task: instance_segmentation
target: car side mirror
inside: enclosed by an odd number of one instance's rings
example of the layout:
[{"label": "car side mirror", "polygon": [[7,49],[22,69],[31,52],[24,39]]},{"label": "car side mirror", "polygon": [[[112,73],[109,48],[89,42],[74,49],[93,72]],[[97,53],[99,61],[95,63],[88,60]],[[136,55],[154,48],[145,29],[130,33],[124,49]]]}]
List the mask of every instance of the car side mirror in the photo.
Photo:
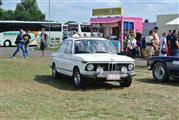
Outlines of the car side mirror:
[{"label": "car side mirror", "polygon": [[117,52],[118,55],[125,55],[125,53],[123,52]]}]

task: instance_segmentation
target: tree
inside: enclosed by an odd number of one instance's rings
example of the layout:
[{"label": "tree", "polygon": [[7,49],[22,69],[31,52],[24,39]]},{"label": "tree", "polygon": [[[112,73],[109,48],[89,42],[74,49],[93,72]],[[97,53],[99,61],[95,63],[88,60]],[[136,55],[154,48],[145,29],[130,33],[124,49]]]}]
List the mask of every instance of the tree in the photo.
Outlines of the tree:
[{"label": "tree", "polygon": [[0,21],[3,17],[3,9],[1,8],[2,2],[2,0],[0,0]]},{"label": "tree", "polygon": [[[42,13],[38,7],[37,2],[36,0],[21,0],[21,3],[18,3],[16,6],[16,7],[15,11],[9,10],[2,10],[4,9],[0,8],[0,20],[16,20],[31,21],[44,21],[45,19],[45,14]],[[0,5],[2,5],[2,0],[0,0]]]},{"label": "tree", "polygon": [[3,11],[3,15],[2,16],[3,20],[14,20],[14,11],[12,10],[5,10],[7,11]]},{"label": "tree", "polygon": [[75,21],[69,21],[64,24],[76,23],[78,22]]},{"label": "tree", "polygon": [[3,16],[3,11],[0,7],[0,20],[2,20]]},{"label": "tree", "polygon": [[14,13],[15,20],[29,21],[33,21],[32,20],[30,13],[27,12],[23,6],[19,3],[19,4],[16,5],[16,9]]},{"label": "tree", "polygon": [[19,20],[30,21],[44,21],[45,19],[45,14],[42,13],[38,7],[37,2],[36,0],[21,0],[21,3],[18,3],[16,6],[15,12],[13,13],[15,13],[14,16],[15,20]]}]

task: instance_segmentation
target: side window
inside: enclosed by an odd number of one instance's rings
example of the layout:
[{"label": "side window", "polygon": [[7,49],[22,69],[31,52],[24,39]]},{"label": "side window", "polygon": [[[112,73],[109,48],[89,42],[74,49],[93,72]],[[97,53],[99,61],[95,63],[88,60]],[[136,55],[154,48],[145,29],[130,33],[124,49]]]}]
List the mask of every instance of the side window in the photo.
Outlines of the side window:
[{"label": "side window", "polygon": [[72,53],[72,41],[70,40],[71,41],[67,41],[66,46],[64,52],[65,53]]},{"label": "side window", "polygon": [[63,42],[60,47],[58,51],[58,53],[63,53],[64,52],[67,41],[63,41]]},{"label": "side window", "polygon": [[84,32],[90,32],[91,31],[90,28],[91,30],[90,26],[91,25],[81,25],[81,31]]}]

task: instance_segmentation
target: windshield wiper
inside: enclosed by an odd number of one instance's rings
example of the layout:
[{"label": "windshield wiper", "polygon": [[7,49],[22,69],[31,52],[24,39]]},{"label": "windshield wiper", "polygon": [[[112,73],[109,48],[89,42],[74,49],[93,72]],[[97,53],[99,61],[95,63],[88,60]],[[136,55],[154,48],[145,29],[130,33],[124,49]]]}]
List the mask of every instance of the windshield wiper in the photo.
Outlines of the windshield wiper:
[{"label": "windshield wiper", "polygon": [[87,51],[78,51],[74,53],[77,53],[75,54],[86,53],[91,53]]}]

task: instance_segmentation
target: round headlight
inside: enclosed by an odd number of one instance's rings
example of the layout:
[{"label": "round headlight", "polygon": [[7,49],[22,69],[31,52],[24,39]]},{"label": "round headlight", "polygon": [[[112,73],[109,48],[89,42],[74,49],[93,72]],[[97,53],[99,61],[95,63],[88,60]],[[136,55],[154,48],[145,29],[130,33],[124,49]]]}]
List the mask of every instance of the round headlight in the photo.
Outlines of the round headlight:
[{"label": "round headlight", "polygon": [[103,69],[102,67],[98,67],[96,70],[96,74],[101,75],[102,75],[104,70]]},{"label": "round headlight", "polygon": [[88,64],[87,66],[87,70],[90,71],[92,71],[94,68],[93,64]]},{"label": "round headlight", "polygon": [[123,66],[121,69],[121,73],[123,74],[127,73],[127,67]]},{"label": "round headlight", "polygon": [[129,64],[128,67],[129,71],[135,70],[134,69],[134,65],[133,64]]}]

